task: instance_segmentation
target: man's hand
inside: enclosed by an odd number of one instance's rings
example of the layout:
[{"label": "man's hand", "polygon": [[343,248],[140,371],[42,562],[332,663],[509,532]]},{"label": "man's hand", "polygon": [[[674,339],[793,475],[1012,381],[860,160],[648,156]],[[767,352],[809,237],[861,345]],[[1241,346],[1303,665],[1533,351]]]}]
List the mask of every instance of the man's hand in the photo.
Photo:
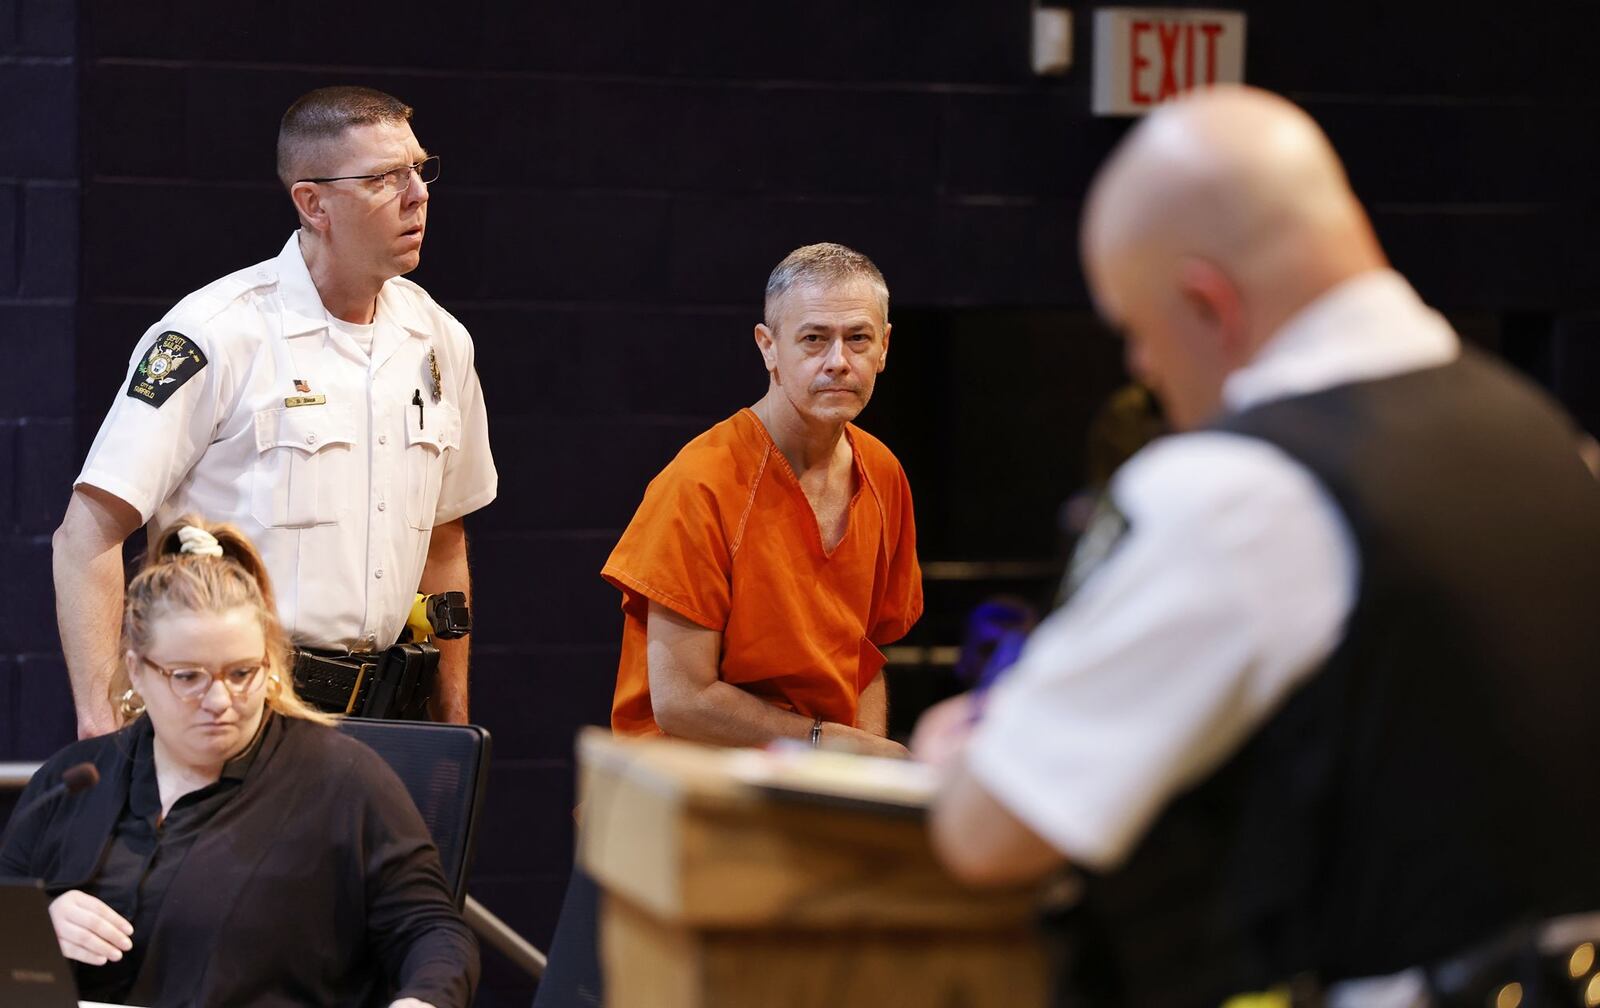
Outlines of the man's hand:
[{"label": "man's hand", "polygon": [[905,746],[892,740],[867,731],[829,722],[824,724],[818,742],[818,749],[838,751],[883,758],[904,759],[909,758],[910,754]]},{"label": "man's hand", "polygon": [[124,952],[131,950],[133,926],[98,898],[79,890],[69,890],[51,901],[48,910],[61,951],[66,958],[96,966],[120,960]]},{"label": "man's hand", "polygon": [[911,738],[911,753],[914,758],[939,768],[951,766],[959,760],[971,735],[981,708],[980,698],[970,691],[945,700],[928,709],[918,721]]}]

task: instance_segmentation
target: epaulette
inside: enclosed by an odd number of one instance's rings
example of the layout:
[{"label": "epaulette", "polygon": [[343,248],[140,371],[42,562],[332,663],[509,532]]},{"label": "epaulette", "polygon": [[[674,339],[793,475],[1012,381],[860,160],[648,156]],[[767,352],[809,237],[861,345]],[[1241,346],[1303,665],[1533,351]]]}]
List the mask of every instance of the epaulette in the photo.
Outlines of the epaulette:
[{"label": "epaulette", "polygon": [[275,287],[278,282],[277,274],[263,264],[242,269],[217,279],[183,298],[168,312],[168,319],[174,321],[180,319],[202,326],[255,291]]}]

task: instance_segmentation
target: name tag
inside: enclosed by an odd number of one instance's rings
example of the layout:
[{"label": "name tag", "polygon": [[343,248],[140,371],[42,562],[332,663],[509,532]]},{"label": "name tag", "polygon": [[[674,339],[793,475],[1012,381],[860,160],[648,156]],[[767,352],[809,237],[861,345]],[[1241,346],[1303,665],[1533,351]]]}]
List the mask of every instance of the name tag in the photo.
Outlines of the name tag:
[{"label": "name tag", "polygon": [[321,405],[326,403],[326,396],[320,394],[316,395],[298,396],[285,397],[284,404],[286,408],[314,405]]}]

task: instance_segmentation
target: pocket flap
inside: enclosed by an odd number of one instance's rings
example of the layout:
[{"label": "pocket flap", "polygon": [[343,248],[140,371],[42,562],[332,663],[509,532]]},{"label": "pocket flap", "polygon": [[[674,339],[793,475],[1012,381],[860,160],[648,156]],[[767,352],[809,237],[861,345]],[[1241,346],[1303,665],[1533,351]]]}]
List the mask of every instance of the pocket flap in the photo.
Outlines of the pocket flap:
[{"label": "pocket flap", "polygon": [[254,416],[257,450],[264,451],[279,447],[295,449],[309,455],[331,444],[354,445],[356,438],[356,420],[353,410],[347,405],[320,405],[259,410]]},{"label": "pocket flap", "polygon": [[423,405],[420,424],[418,420],[417,407],[413,406],[407,412],[407,446],[420,444],[427,445],[442,453],[445,449],[459,447],[459,411],[452,403],[442,402],[435,404],[430,402]]}]

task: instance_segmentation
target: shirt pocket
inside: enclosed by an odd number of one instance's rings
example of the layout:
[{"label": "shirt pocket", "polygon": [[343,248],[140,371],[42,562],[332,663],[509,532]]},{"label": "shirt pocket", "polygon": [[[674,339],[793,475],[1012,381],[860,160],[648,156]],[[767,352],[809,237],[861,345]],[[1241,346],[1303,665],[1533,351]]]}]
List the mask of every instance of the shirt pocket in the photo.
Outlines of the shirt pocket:
[{"label": "shirt pocket", "polygon": [[422,412],[421,423],[407,423],[407,444],[404,461],[407,522],[414,530],[427,531],[433,528],[448,452],[459,449],[460,431],[460,416],[456,405],[447,402],[426,405]]},{"label": "shirt pocket", "polygon": [[253,471],[251,513],[263,527],[309,527],[338,521],[356,482],[350,478],[356,440],[356,418],[350,406],[319,405],[262,410],[254,414],[257,456]]}]

